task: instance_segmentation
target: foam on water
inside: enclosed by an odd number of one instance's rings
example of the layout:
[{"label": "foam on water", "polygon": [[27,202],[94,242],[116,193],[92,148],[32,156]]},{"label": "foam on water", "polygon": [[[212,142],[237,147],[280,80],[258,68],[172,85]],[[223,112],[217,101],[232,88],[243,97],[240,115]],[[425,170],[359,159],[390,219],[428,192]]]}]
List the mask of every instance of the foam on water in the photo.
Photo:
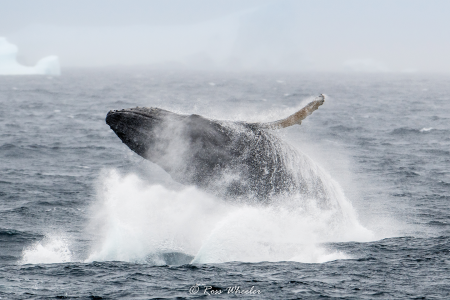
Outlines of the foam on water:
[{"label": "foam on water", "polygon": [[105,174],[98,192],[98,201],[93,208],[93,214],[91,228],[98,233],[98,244],[94,246],[86,262],[115,260],[133,262],[148,262],[156,264],[164,264],[163,254],[176,252],[192,257],[192,263],[216,263],[230,261],[243,261],[248,262],[275,261],[323,262],[331,260],[350,258],[346,254],[329,249],[321,243],[344,241],[367,241],[373,238],[372,232],[359,225],[351,205],[345,198],[336,183],[330,180],[329,184],[334,185],[343,214],[338,214],[334,211],[320,209],[312,199],[299,206],[299,199],[286,199],[271,205],[263,205],[259,206],[227,202],[205,193],[194,187],[188,187],[179,191],[175,191],[161,185],[147,184],[136,175],[130,174],[122,176],[114,169]]}]

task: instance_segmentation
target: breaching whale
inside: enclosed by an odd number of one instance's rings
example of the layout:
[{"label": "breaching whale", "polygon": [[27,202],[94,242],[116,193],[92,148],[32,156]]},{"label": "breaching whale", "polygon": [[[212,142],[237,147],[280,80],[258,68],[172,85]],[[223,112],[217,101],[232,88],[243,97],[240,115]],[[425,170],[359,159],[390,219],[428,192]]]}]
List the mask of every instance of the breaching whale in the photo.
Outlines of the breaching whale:
[{"label": "breaching whale", "polygon": [[317,173],[316,166],[304,155],[272,133],[271,129],[279,129],[298,124],[325,102],[325,95],[320,95],[296,113],[282,120],[266,123],[254,123],[213,120],[195,114],[189,115],[182,115],[158,108],[150,108],[140,107],[109,111],[106,117],[106,122],[122,141],[134,152],[158,165],[171,175],[174,180],[184,184],[193,185],[222,196],[237,198],[255,199],[265,201],[277,196],[296,194],[326,200],[327,196],[326,188]]}]

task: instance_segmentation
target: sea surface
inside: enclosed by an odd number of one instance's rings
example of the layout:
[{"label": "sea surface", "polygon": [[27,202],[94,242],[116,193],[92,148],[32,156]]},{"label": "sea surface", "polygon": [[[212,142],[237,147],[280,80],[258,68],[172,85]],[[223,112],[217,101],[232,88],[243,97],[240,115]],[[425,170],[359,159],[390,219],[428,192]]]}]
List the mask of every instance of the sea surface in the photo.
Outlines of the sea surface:
[{"label": "sea surface", "polygon": [[[272,299],[450,299],[450,76],[434,74],[335,74],[219,73],[113,68],[109,69],[65,69],[60,77],[32,76],[0,76],[0,299],[238,299],[243,298]],[[326,102],[301,124],[272,132],[293,146],[322,171],[322,180],[336,192],[336,200],[346,217],[339,218],[310,199],[308,203],[296,206],[288,199],[275,204],[261,205],[224,200],[192,186],[184,186],[176,182],[158,166],[138,156],[122,143],[104,122],[108,110],[142,106],[164,108],[179,113],[198,114],[215,119],[250,121],[275,121],[295,112],[321,93],[327,94]]]}]

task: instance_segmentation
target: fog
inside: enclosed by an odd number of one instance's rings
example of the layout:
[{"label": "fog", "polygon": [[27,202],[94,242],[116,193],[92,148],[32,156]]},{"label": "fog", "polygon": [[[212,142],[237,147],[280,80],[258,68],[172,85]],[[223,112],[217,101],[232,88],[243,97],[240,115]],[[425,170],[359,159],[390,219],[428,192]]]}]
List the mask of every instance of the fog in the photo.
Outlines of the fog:
[{"label": "fog", "polygon": [[352,0],[277,1],[253,0],[168,0],[162,1],[128,0],[65,1],[49,0],[2,0],[0,11],[0,35],[19,47],[18,60],[23,65],[34,65],[38,59],[49,54],[58,56],[62,67],[99,67],[122,66],[180,69],[249,71],[336,72],[450,72],[450,1],[440,0],[368,0],[364,1]]}]

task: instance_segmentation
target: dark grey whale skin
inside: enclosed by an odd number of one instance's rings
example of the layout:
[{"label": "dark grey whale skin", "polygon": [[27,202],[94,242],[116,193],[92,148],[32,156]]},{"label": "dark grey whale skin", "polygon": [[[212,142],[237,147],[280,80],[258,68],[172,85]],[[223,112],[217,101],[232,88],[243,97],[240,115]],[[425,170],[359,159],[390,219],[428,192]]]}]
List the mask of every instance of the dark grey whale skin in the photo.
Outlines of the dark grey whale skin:
[{"label": "dark grey whale skin", "polygon": [[158,165],[171,175],[173,179],[181,183],[196,186],[219,195],[234,198],[245,198],[265,201],[275,196],[297,193],[308,194],[313,193],[320,197],[321,192],[311,187],[317,186],[317,178],[307,184],[298,169],[303,160],[296,150],[272,134],[256,125],[243,122],[235,122],[211,120],[198,115],[182,115],[158,108],[133,108],[127,109],[110,111],[107,115],[106,122],[122,141],[132,150],[142,157],[151,161]]}]

